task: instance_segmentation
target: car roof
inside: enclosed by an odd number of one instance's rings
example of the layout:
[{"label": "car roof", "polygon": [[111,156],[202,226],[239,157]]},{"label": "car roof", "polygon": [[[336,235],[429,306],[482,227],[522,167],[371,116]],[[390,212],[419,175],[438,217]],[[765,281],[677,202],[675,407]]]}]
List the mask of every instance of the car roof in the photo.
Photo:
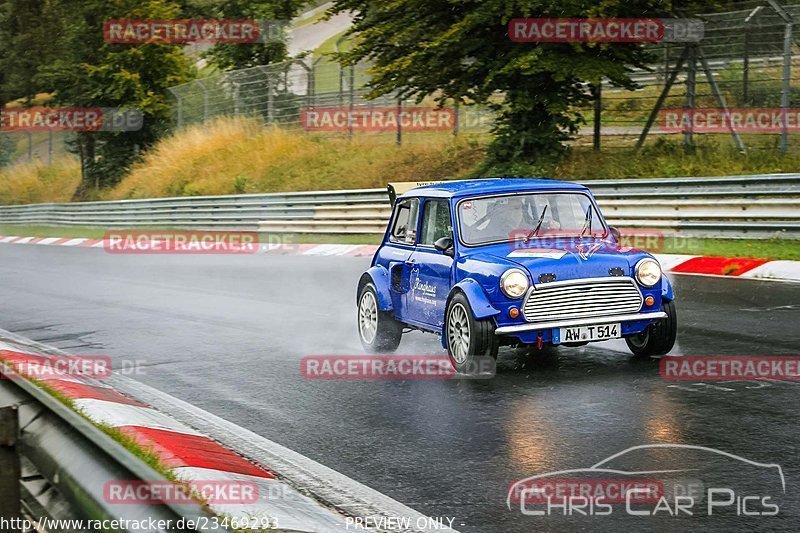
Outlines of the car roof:
[{"label": "car roof", "polygon": [[458,198],[468,196],[502,193],[527,192],[557,190],[569,190],[584,191],[588,189],[581,184],[548,179],[497,177],[454,181],[450,181],[414,188],[401,195],[401,198],[416,197]]}]

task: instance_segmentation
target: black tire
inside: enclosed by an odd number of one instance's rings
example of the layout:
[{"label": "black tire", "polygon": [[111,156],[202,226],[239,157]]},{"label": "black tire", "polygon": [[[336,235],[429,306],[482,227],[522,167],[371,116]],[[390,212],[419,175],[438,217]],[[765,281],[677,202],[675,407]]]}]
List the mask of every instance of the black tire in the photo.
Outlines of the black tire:
[{"label": "black tire", "polygon": [[673,347],[676,339],[677,331],[677,314],[674,302],[670,300],[665,300],[662,304],[662,311],[666,312],[668,316],[653,324],[636,336],[626,337],[626,342],[629,348],[635,356],[640,357],[666,355]]},{"label": "black tire", "polygon": [[[378,306],[377,292],[373,283],[367,282],[360,290],[358,298],[358,309],[357,316],[359,337],[365,351],[369,353],[385,353],[394,352],[400,344],[403,328],[402,324],[395,319],[390,312],[381,311]],[[362,312],[371,314],[374,328],[365,329],[362,325]],[[366,308],[370,298],[374,306],[374,310],[370,312]]]},{"label": "black tire", "polygon": [[[477,365],[473,364],[476,356],[490,356],[496,358],[499,347],[499,343],[494,332],[495,328],[494,322],[490,319],[476,320],[468,300],[464,294],[459,292],[451,298],[446,311],[444,325],[442,334],[445,336],[448,354],[452,364],[459,373],[468,374],[475,370]],[[462,341],[466,338],[466,342],[452,346],[452,340],[456,334]]]}]

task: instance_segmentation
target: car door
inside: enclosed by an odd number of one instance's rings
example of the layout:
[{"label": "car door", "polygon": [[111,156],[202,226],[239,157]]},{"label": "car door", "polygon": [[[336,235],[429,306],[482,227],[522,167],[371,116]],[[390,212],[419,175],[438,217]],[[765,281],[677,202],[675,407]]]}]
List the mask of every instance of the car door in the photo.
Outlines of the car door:
[{"label": "car door", "polygon": [[410,276],[410,287],[407,295],[408,319],[414,323],[438,329],[443,325],[446,300],[452,285],[453,258],[434,248],[433,243],[442,237],[448,236],[453,238],[452,220],[448,201],[439,199],[425,199],[422,208],[422,219],[417,244],[409,260],[412,265]]},{"label": "car door", "polygon": [[379,251],[380,261],[384,263],[389,271],[390,281],[390,293],[396,318],[403,320],[407,318],[406,301],[406,295],[409,290],[412,265],[410,260],[417,238],[420,198],[399,199],[394,209],[386,242]]}]

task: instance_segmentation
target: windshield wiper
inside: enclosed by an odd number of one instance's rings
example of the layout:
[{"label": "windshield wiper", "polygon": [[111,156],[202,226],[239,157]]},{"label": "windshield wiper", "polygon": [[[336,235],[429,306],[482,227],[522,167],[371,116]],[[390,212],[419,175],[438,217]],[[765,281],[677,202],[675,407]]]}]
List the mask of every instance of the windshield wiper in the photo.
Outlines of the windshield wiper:
[{"label": "windshield wiper", "polygon": [[543,209],[542,213],[535,228],[526,236],[525,243],[529,242],[532,237],[536,235],[543,223],[544,218],[548,208],[550,204],[546,204]]},{"label": "windshield wiper", "polygon": [[590,205],[587,210],[585,220],[584,226],[581,231],[580,237],[583,237],[588,228],[591,231],[593,212],[592,206]]}]

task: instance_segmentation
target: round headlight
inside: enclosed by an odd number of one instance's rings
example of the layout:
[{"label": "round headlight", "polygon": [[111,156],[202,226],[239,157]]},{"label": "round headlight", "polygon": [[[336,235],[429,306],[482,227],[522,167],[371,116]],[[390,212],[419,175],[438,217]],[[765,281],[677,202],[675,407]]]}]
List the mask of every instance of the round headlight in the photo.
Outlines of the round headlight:
[{"label": "round headlight", "polygon": [[508,297],[514,299],[521,298],[529,288],[529,283],[527,275],[523,271],[513,268],[504,272],[500,279],[500,287],[503,293]]},{"label": "round headlight", "polygon": [[638,282],[642,285],[648,287],[654,286],[661,278],[662,274],[662,270],[658,262],[651,258],[645,258],[638,262],[635,268],[635,275]]}]

